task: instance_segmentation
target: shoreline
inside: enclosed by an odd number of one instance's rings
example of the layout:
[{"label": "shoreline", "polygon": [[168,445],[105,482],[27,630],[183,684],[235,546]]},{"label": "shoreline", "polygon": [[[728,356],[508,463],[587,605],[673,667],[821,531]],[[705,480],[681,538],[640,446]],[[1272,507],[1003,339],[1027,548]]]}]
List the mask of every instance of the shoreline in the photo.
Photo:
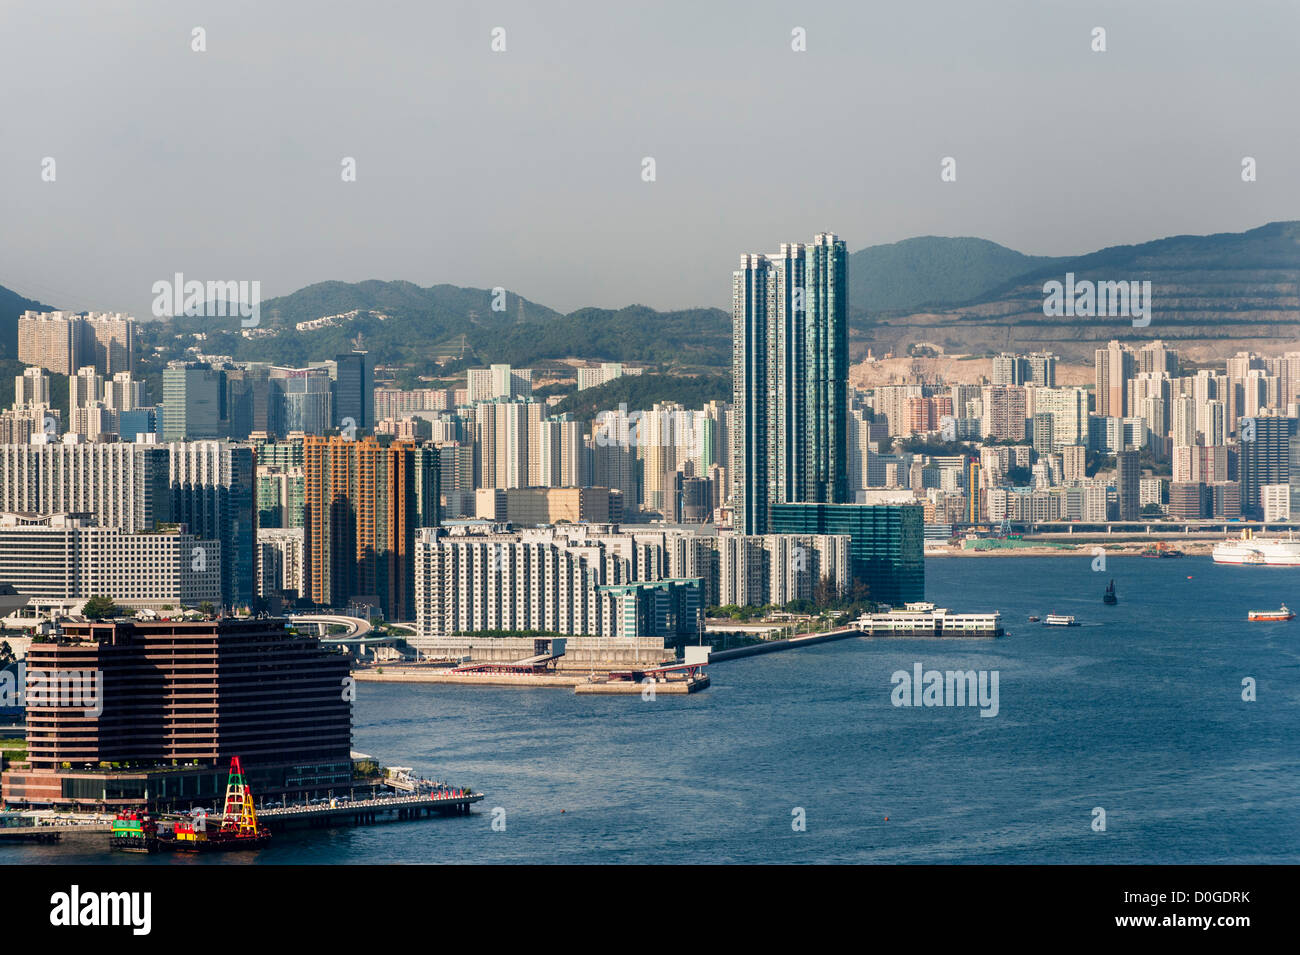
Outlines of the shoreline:
[{"label": "shoreline", "polygon": [[[969,558],[996,557],[1044,557],[1053,556],[1066,557],[1095,556],[1095,552],[1099,547],[1109,556],[1144,556],[1141,552],[1150,546],[1150,542],[1116,542],[1091,541],[1056,547],[1046,545],[985,549],[981,550],[950,547],[926,549],[925,559],[950,557]],[[1202,541],[1180,541],[1170,543],[1186,556],[1209,556],[1216,542]],[[1150,556],[1155,560],[1171,560],[1176,558]]]}]

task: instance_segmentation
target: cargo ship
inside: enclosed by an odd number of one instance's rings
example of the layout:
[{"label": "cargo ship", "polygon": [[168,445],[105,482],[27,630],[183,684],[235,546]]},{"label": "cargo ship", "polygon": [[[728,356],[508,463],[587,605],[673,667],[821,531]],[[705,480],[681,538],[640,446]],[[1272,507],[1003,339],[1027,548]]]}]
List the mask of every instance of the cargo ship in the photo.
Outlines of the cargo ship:
[{"label": "cargo ship", "polygon": [[1212,552],[1212,560],[1217,563],[1241,565],[1295,566],[1300,566],[1300,541],[1295,540],[1290,535],[1286,538],[1271,538],[1255,537],[1250,529],[1244,529],[1239,538],[1220,542],[1215,545]]},{"label": "cargo ship", "polygon": [[199,852],[256,849],[265,846],[271,838],[271,831],[257,821],[251,789],[246,782],[238,755],[232,758],[225,803],[219,825],[212,827],[204,816],[176,822],[169,832],[159,833],[159,844],[169,849],[186,852]]},{"label": "cargo ship", "polygon": [[110,838],[110,848],[123,851],[147,853],[158,851],[158,823],[150,814],[133,811],[125,811],[117,814],[111,825]]},{"label": "cargo ship", "polygon": [[942,637],[998,637],[1004,634],[1000,612],[962,614],[952,612],[928,602],[908,602],[900,609],[889,609],[883,612],[863,614],[857,621],[857,628],[867,637],[895,636]]},{"label": "cargo ship", "polygon": [[1286,621],[1294,619],[1295,615],[1284,603],[1279,610],[1271,611],[1248,611],[1248,621],[1253,622],[1263,622]]}]

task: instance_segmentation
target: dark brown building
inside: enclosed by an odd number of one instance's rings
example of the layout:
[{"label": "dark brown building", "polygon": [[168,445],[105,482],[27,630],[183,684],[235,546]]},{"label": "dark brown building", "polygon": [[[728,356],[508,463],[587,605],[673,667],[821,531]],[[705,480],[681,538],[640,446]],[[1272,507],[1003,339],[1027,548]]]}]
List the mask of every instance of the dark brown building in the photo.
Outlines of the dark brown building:
[{"label": "dark brown building", "polygon": [[146,804],[160,808],[210,802],[223,787],[230,756],[239,755],[258,798],[345,790],[351,783],[351,700],[348,656],[323,647],[317,638],[295,634],[281,618],[224,618],[197,622],[82,622],[65,625],[60,640],[31,645],[26,661],[27,762],[4,773],[3,794],[6,804],[117,805]]}]

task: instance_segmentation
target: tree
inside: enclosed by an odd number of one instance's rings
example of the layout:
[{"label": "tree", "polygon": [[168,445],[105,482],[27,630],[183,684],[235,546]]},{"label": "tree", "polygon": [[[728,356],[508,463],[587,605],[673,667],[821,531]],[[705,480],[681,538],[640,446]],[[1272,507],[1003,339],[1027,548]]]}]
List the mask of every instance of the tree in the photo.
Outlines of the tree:
[{"label": "tree", "polygon": [[99,595],[90,597],[83,607],[82,614],[87,620],[99,620],[116,616],[120,611],[111,597]]},{"label": "tree", "polygon": [[11,646],[6,640],[0,643],[0,665],[4,665],[12,662],[16,659]]},{"label": "tree", "polygon": [[823,576],[814,587],[813,602],[817,609],[831,607],[838,599],[839,595],[833,579],[829,576]]},{"label": "tree", "polygon": [[214,605],[211,601],[203,601],[197,607],[198,611],[207,617],[213,617],[216,612]]},{"label": "tree", "polygon": [[1033,479],[1032,470],[1021,467],[1010,467],[1006,473],[1006,481],[1013,486],[1028,486]]}]

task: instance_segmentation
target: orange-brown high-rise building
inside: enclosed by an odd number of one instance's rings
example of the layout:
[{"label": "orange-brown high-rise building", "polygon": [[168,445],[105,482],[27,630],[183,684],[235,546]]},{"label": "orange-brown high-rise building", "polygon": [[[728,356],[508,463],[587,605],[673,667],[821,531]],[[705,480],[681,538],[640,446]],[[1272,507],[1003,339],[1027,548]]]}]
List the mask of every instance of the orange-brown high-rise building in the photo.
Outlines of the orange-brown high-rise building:
[{"label": "orange-brown high-rise building", "polygon": [[353,441],[340,436],[307,436],[304,440],[305,489],[304,540],[307,597],[321,607],[343,608],[356,598],[379,606],[388,619],[410,619],[413,615],[413,559],[416,518],[416,445],[406,440],[382,444],[373,436]]}]

